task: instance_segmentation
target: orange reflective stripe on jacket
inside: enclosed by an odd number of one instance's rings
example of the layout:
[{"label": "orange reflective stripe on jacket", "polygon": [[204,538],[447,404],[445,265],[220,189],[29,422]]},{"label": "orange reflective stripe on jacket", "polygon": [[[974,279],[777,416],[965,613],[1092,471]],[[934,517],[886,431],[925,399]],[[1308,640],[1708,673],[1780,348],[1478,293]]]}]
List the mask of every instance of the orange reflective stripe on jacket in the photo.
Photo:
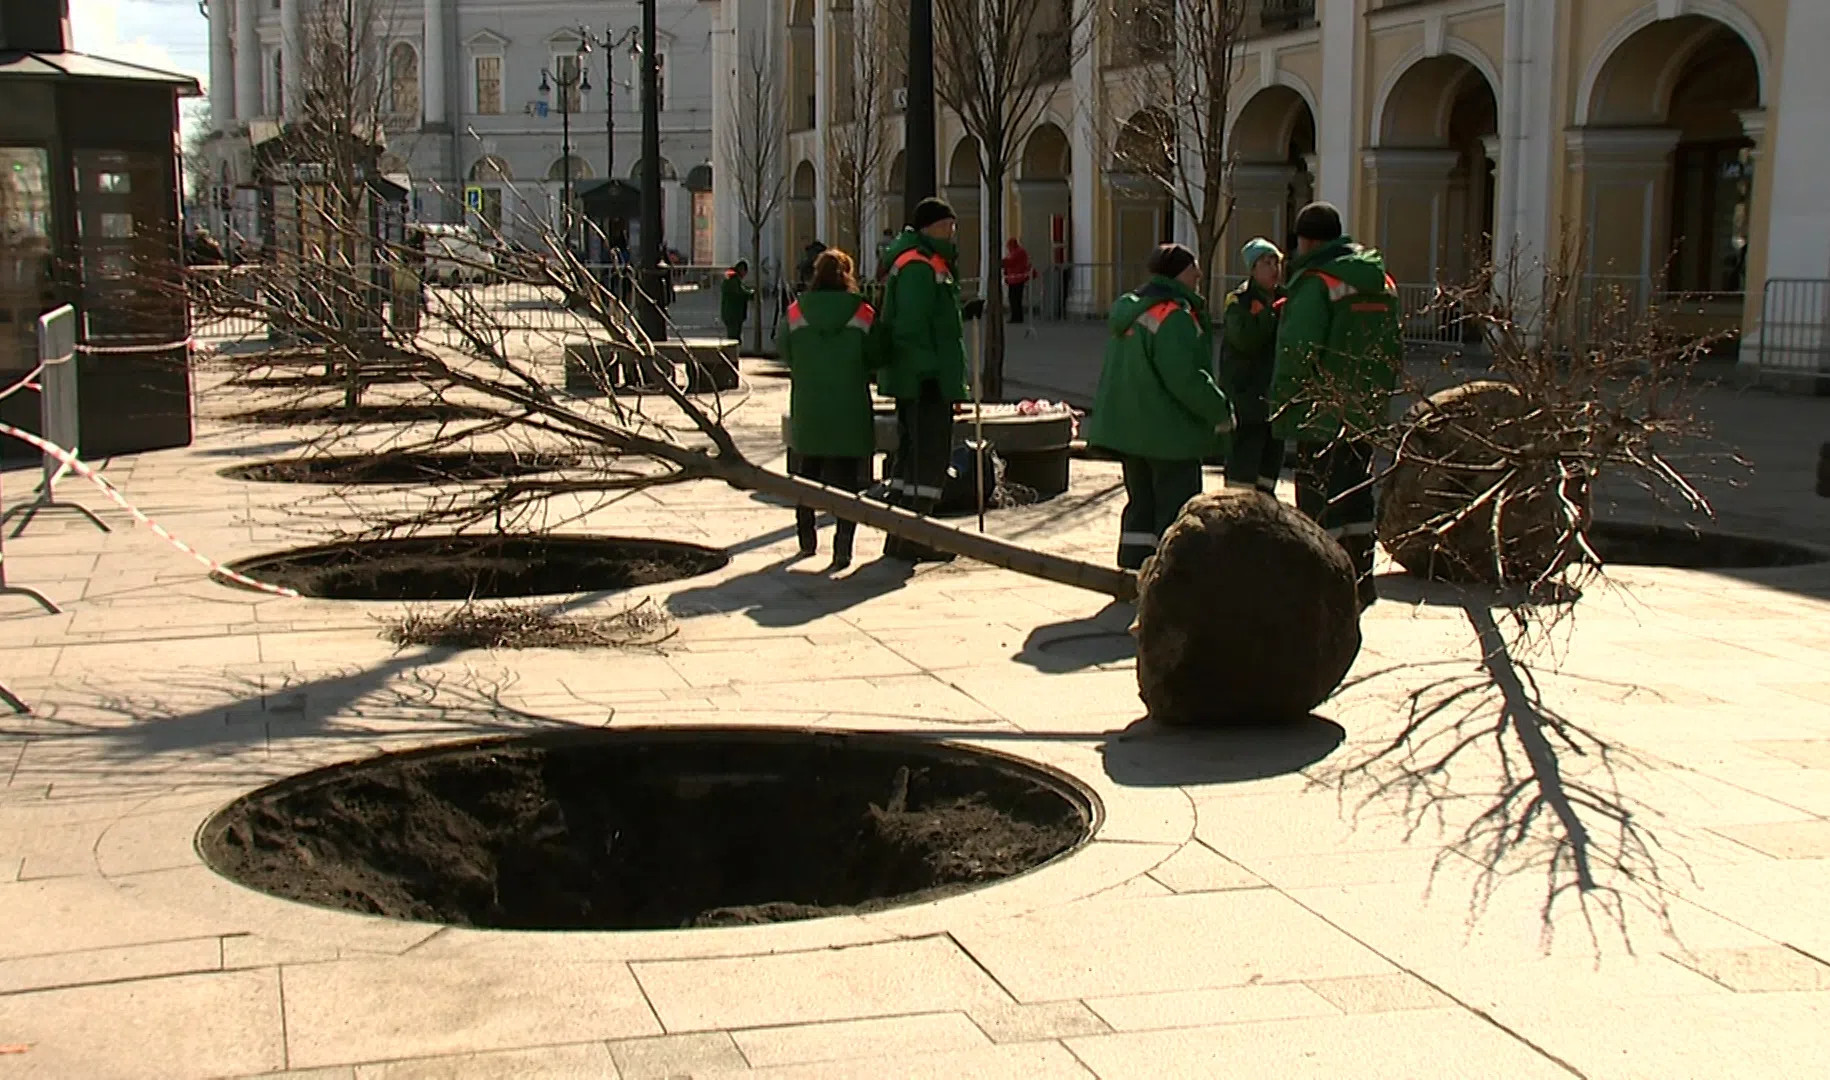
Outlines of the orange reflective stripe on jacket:
[{"label": "orange reflective stripe on jacket", "polygon": [[1185,309],[1182,303],[1172,300],[1166,300],[1154,305],[1138,318],[1132,330],[1127,332],[1127,336],[1139,326],[1154,334],[1159,331],[1164,321],[1174,312]]},{"label": "orange reflective stripe on jacket", "polygon": [[846,327],[862,330],[868,333],[873,325],[875,317],[875,311],[869,303],[861,303],[848,322]]},{"label": "orange reflective stripe on jacket", "polygon": [[891,270],[892,275],[911,263],[920,262],[929,265],[938,279],[951,278],[951,270],[945,259],[937,254],[929,255],[917,249],[909,249],[896,259]]},{"label": "orange reflective stripe on jacket", "polygon": [[806,320],[800,308],[799,301],[790,304],[787,315],[790,331],[801,329],[808,325]]}]

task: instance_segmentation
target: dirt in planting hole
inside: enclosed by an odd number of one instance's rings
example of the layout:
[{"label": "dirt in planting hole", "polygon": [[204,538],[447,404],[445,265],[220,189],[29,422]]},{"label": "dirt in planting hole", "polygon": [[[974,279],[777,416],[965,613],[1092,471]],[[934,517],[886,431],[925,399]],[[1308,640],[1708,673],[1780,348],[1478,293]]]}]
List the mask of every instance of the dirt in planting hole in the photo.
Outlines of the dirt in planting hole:
[{"label": "dirt in planting hole", "polygon": [[235,479],[269,483],[348,484],[356,485],[425,484],[498,479],[549,472],[576,466],[577,458],[565,454],[498,451],[454,451],[450,452],[405,452],[339,455],[256,462],[223,470],[223,475]]},{"label": "dirt in planting hole", "polygon": [[1031,869],[1078,845],[1088,830],[1084,813],[1060,794],[1013,771],[885,754],[856,755],[848,768],[832,752],[788,753],[762,746],[699,768],[679,752],[603,754],[586,749],[477,749],[359,763],[337,778],[255,792],[206,824],[199,846],[217,872],[266,893],[318,905],[389,917],[474,927],[529,929],[649,929],[757,924],[871,910],[899,903],[935,898]]}]

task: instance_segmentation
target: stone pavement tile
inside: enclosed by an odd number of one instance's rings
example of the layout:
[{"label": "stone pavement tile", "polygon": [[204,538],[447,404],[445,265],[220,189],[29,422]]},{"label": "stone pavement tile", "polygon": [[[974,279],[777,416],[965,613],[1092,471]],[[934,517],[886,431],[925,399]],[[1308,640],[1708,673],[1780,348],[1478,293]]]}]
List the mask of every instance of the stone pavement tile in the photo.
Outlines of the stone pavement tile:
[{"label": "stone pavement tile", "polygon": [[659,1027],[626,967],[619,964],[565,964],[437,963],[411,958],[369,958],[300,965],[283,969],[289,1062],[311,1066],[490,1051],[534,1044],[556,1044],[658,1033]]},{"label": "stone pavement tile", "polygon": [[[1812,769],[1821,770],[1830,770],[1830,739],[1811,740],[1750,740],[1741,745],[1763,754]],[[1830,772],[1821,779],[1830,783]]]},{"label": "stone pavement tile", "polygon": [[[56,952],[38,956],[0,960],[0,994],[216,971],[222,968],[222,952],[219,938],[203,938],[70,952]],[[47,940],[46,947],[55,947],[56,943]]]},{"label": "stone pavement tile", "polygon": [[1203,1027],[1226,1023],[1244,1023],[1304,1017],[1336,1015],[1340,1010],[1301,983],[1278,983],[1088,999],[1087,1006],[1116,1031],[1140,1031],[1186,1027]]},{"label": "stone pavement tile", "polygon": [[1204,892],[1243,888],[1262,887],[1266,881],[1196,841],[1184,845],[1176,854],[1152,871],[1152,877],[1177,893]]},{"label": "stone pavement tile", "polygon": [[354,1069],[355,1080],[627,1080],[626,1076],[620,1078],[605,1044],[601,1042],[585,1043],[462,1055],[431,1057],[359,1065]]},{"label": "stone pavement tile", "polygon": [[1529,997],[1512,1000],[1493,1010],[1495,1019],[1576,1068],[1591,1080],[1642,1080],[1646,1078],[1693,1077],[1714,1080],[1770,1080],[1813,1075],[1830,1056],[1830,994],[1818,993],[1722,994],[1705,998],[1635,999],[1581,1003],[1579,1009],[1549,997]]},{"label": "stone pavement tile", "polygon": [[1312,853],[1279,857],[1260,856],[1242,857],[1243,863],[1266,883],[1285,890],[1332,885],[1369,885],[1424,882],[1429,880],[1439,860],[1459,858],[1441,848],[1419,847],[1383,850]]},{"label": "stone pavement tile", "polygon": [[1309,981],[1306,986],[1343,1012],[1353,1014],[1405,1011],[1454,1007],[1454,1002],[1412,974],[1402,972],[1393,974]]},{"label": "stone pavement tile", "polygon": [[213,920],[201,912],[169,909],[140,902],[104,879],[91,875],[0,885],[0,957],[13,958],[45,955],[47,951],[74,952],[201,938],[220,932]]},{"label": "stone pavement tile", "polygon": [[682,1076],[701,1076],[713,1071],[746,1069],[748,1064],[729,1034],[721,1031],[698,1034],[666,1035],[610,1042],[607,1046],[617,1068],[620,1080],[670,1080]]},{"label": "stone pavement tile", "polygon": [[41,678],[52,674],[59,662],[64,646],[60,645],[33,647],[10,646],[6,648],[4,662],[0,664],[0,676],[16,684],[21,680]]},{"label": "stone pavement tile", "polygon": [[778,1066],[738,1072],[715,1071],[695,1075],[694,1080],[898,1080],[1094,1080],[1094,1076],[1060,1043],[1028,1043],[988,1047],[969,1051],[925,1054],[915,1058],[887,1056],[828,1062]]},{"label": "stone pavement tile", "polygon": [[1736,992],[1830,991],[1830,965],[1796,950],[1780,946],[1738,949],[1707,950],[1692,954],[1670,954],[1671,959]]},{"label": "stone pavement tile", "polygon": [[1144,715],[1134,679],[1114,672],[1087,672],[1065,675],[1043,676],[1022,668],[1003,667],[960,669],[944,673],[947,680],[1000,716],[1030,731],[1081,731],[1089,720],[1104,731]]},{"label": "stone pavement tile", "polygon": [[1271,889],[1253,889],[1128,901],[1093,900],[1003,923],[962,929],[956,936],[980,963],[1020,1001],[1046,1001],[1247,985],[1262,980],[1278,981],[1382,973],[1392,970],[1388,963]]},{"label": "stone pavement tile", "polygon": [[1433,851],[1460,835],[1461,828],[1485,810],[1472,798],[1449,796],[1425,813],[1408,813],[1400,796],[1364,803],[1352,792],[1343,797],[1331,790],[1314,788],[1295,793],[1290,792],[1198,802],[1196,836],[1210,848],[1254,871],[1261,860],[1316,854],[1379,851]]},{"label": "stone pavement tile", "polygon": [[758,1068],[869,1057],[902,1059],[990,1046],[990,1039],[962,1013],[949,1012],[754,1029],[734,1032],[730,1035],[751,1065]]},{"label": "stone pavement tile", "polygon": [[278,1080],[357,1080],[355,1067],[345,1066],[319,1069],[288,1070],[279,1072],[265,1072],[241,1078],[241,1080]]},{"label": "stone pavement tile", "polygon": [[130,643],[70,644],[65,647],[56,672],[60,676],[133,672],[145,673],[188,668],[219,670],[225,665],[258,663],[262,658],[258,636],[239,635],[165,641],[151,640]]},{"label": "stone pavement tile", "polygon": [[1830,920],[1825,919],[1823,898],[1830,895],[1830,859],[1759,860],[1737,865],[1700,865],[1695,868],[1695,882],[1685,881],[1684,899],[1765,936],[1766,940],[1702,943],[1691,943],[1691,948],[1722,947],[1748,947],[1780,942],[1798,947],[1816,956],[1830,957]]},{"label": "stone pavement tile", "polygon": [[631,966],[666,1030],[671,1032],[803,1023],[935,1011],[969,1010],[981,1004],[1009,1002],[1008,995],[948,938],[932,938],[775,956],[637,963]]},{"label": "stone pavement tile", "polygon": [[0,1076],[35,1076],[111,1078],[186,1078],[276,1071],[285,1065],[279,986],[275,971],[188,975],[0,996],[0,1031],[7,1042],[31,1046],[25,1054],[0,1056]]},{"label": "stone pavement tile", "polygon": [[996,1044],[1054,1040],[1078,1035],[1101,1034],[1110,1030],[1107,1024],[1081,1001],[1059,1001],[1028,1004],[979,1006],[970,1013],[971,1018]]},{"label": "stone pavement tile", "polygon": [[1830,859],[1830,820],[1817,818],[1803,821],[1782,821],[1770,823],[1717,826],[1714,831],[1776,859]]},{"label": "stone pavement tile", "polygon": [[1448,1010],[1392,1014],[1315,1017],[1070,1039],[1067,1046],[1103,1080],[1196,1080],[1237,1075],[1324,1080],[1352,1077],[1358,1080],[1464,1080],[1471,1077],[1505,1077],[1509,1080],[1567,1079],[1569,1073],[1523,1043],[1470,1013]]},{"label": "stone pavement tile", "polygon": [[[275,898],[238,885],[200,864],[191,867],[123,876],[102,882],[123,910],[171,920],[187,919],[177,925],[206,927],[203,932],[224,935],[226,953],[238,957],[241,964],[292,961],[299,952],[315,958],[326,945],[354,954],[397,956],[441,932],[436,926],[342,912]],[[84,905],[103,918],[115,909]],[[260,958],[263,949],[276,950],[271,959]],[[236,935],[254,935],[251,940],[238,941]],[[167,938],[193,935],[167,934]]]},{"label": "stone pavement tile", "polygon": [[853,678],[745,685],[741,689],[743,707],[769,711],[814,711],[835,716],[849,714],[927,722],[996,721],[1000,718],[983,704],[945,680],[926,674],[911,674],[905,676],[867,679]]},{"label": "stone pavement tile", "polygon": [[627,931],[605,933],[483,930],[447,927],[414,949],[415,954],[426,959],[459,962],[602,962],[652,960],[679,960],[772,955],[835,949],[890,940],[898,936],[886,929],[875,927],[863,916],[847,915],[764,925],[696,928],[689,930]]},{"label": "stone pavement tile", "polygon": [[1766,684],[1772,688],[1801,699],[1821,705],[1830,705],[1830,681],[1815,681],[1811,682],[1771,682]]}]

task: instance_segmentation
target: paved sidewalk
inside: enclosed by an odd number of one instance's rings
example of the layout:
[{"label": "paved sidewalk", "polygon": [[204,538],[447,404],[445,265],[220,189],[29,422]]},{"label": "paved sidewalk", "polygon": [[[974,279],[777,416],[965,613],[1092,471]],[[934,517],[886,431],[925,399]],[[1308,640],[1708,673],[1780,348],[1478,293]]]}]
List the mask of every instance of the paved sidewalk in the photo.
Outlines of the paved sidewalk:
[{"label": "paved sidewalk", "polygon": [[[900,575],[866,532],[857,569],[833,582],[795,563],[789,511],[710,483],[645,491],[588,517],[579,531],[662,536],[734,548],[726,571],[649,591],[681,616],[679,636],[657,652],[393,650],[375,620],[400,605],[272,598],[229,589],[120,515],[108,536],[57,516],[5,541],[8,580],[45,589],[66,611],[42,616],[17,597],[0,603],[0,678],[39,708],[0,734],[0,1077],[601,1077],[1105,1077],[1767,1077],[1812,1075],[1830,1047],[1830,565],[1723,573],[1623,567],[1538,649],[1483,656],[1484,603],[1391,575],[1349,684],[1309,722],[1284,732],[1199,737],[1140,723],[1125,607],[967,562]],[[205,817],[244,791],[323,763],[487,732],[607,723],[614,727],[710,723],[908,732],[992,747],[1066,770],[1099,794],[1105,822],[1084,850],[1035,874],[939,902],[850,917],[731,929],[579,935],[472,931],[338,914],[259,896],[202,866],[192,840]],[[203,552],[233,558],[304,542],[325,504],[305,488],[229,481],[217,469],[291,449],[287,431],[205,424],[193,448],[109,462],[106,471],[136,503]],[[1709,407],[1760,468],[1719,498],[1735,529],[1830,542],[1830,503],[1809,493],[1830,402],[1724,392]],[[1073,491],[1045,505],[992,514],[992,531],[1053,550],[1107,558],[1122,497],[1115,465],[1077,461]],[[750,452],[769,457],[786,386],[761,379],[738,433]]]}]

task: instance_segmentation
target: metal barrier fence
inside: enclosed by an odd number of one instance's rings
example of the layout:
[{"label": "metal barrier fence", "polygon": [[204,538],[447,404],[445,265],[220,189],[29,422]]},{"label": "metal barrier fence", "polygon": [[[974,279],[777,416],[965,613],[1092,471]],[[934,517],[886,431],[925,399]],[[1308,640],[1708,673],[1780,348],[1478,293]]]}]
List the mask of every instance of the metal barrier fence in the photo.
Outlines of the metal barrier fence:
[{"label": "metal barrier fence", "polygon": [[1757,375],[1770,371],[1788,374],[1805,374],[1821,379],[1830,375],[1830,279],[1768,279],[1765,285],[1754,363]]}]

